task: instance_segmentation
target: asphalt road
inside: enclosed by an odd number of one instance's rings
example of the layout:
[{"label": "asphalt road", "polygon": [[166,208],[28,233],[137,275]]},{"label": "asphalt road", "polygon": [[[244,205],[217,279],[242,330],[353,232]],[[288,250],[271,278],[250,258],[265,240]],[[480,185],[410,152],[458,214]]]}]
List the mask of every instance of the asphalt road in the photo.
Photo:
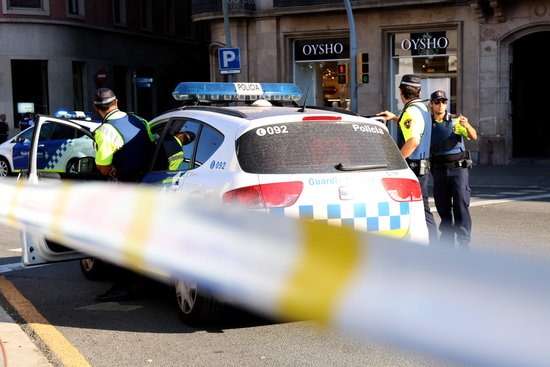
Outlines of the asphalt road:
[{"label": "asphalt road", "polygon": [[[356,340],[349,336],[322,329],[310,322],[280,323],[239,310],[232,309],[227,312],[222,322],[211,328],[190,328],[180,322],[170,287],[153,282],[143,282],[139,298],[129,302],[103,304],[94,302],[95,295],[107,289],[111,283],[86,281],[81,274],[77,261],[7,272],[6,264],[19,262],[19,234],[11,229],[0,225],[0,274],[15,285],[19,292],[31,302],[39,313],[93,366],[378,366],[459,366],[450,362],[369,340]],[[474,187],[474,198],[471,208],[474,225],[472,250],[477,251],[503,251],[515,254],[550,259],[550,189]]]}]

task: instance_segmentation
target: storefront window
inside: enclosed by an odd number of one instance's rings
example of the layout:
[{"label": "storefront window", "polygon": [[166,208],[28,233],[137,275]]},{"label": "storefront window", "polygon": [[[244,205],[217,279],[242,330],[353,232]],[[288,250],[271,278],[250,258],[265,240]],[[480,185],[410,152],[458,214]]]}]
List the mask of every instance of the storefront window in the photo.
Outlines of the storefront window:
[{"label": "storefront window", "polygon": [[344,82],[338,78],[339,74],[339,65],[345,65],[345,71],[349,70],[349,39],[345,38],[334,38],[330,39],[318,39],[298,40],[294,41],[294,81],[302,90],[307,97],[306,105],[311,105],[349,109],[350,105],[350,97],[349,78]]},{"label": "storefront window", "polygon": [[402,110],[403,104],[399,96],[398,86],[402,76],[406,74],[415,74],[423,78],[422,83],[421,99],[428,99],[431,93],[436,90],[444,90],[449,98],[449,112],[457,112],[457,87],[457,66],[458,42],[456,30],[445,30],[443,31],[430,31],[393,34],[391,38],[392,55],[393,97],[392,105],[397,110]]}]

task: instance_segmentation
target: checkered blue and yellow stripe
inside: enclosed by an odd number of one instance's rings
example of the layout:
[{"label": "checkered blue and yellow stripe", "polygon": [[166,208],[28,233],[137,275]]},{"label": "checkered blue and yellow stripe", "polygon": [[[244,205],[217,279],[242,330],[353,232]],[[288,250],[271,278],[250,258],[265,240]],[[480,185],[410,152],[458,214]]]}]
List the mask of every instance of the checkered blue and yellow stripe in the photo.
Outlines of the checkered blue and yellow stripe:
[{"label": "checkered blue and yellow stripe", "polygon": [[68,139],[61,144],[51,155],[52,156],[47,157],[47,161],[45,167],[38,169],[49,171],[63,171],[65,167],[61,167],[59,166],[61,159],[65,153],[68,149],[69,145],[73,143],[73,139]]},{"label": "checkered blue and yellow stripe", "polygon": [[397,237],[403,237],[407,232],[410,222],[410,216],[411,210],[409,202],[397,202],[382,201],[370,203],[336,204],[304,205],[297,205],[286,208],[271,208],[269,213],[295,217],[308,220],[323,222],[332,225],[349,227],[357,230],[373,232],[380,232]]}]

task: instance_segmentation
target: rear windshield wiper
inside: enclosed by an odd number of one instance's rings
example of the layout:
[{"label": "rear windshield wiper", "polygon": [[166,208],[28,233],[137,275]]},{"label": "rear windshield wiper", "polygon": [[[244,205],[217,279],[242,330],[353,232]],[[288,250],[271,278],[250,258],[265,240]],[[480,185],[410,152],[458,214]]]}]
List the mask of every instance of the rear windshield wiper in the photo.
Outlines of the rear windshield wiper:
[{"label": "rear windshield wiper", "polygon": [[337,168],[335,169],[342,171],[351,171],[366,170],[383,169],[387,169],[389,165],[385,164],[367,165],[345,165],[341,163],[340,163],[334,167]]}]

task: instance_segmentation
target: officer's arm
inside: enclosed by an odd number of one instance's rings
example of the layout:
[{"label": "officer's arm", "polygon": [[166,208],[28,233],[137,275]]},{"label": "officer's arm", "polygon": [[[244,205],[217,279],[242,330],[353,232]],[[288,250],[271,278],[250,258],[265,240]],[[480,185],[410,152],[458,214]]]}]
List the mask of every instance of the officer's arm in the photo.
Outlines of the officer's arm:
[{"label": "officer's arm", "polygon": [[389,111],[384,111],[377,114],[375,115],[378,116],[384,116],[385,121],[392,120],[394,120],[397,124],[398,120],[398,116]]},{"label": "officer's arm", "polygon": [[100,165],[96,164],[96,166],[101,173],[105,176],[117,177],[116,176],[116,170],[114,166],[110,165]]},{"label": "officer's arm", "polygon": [[420,143],[420,138],[416,137],[411,137],[410,139],[405,142],[401,149],[401,152],[404,158],[406,158],[410,156],[418,146]]}]

